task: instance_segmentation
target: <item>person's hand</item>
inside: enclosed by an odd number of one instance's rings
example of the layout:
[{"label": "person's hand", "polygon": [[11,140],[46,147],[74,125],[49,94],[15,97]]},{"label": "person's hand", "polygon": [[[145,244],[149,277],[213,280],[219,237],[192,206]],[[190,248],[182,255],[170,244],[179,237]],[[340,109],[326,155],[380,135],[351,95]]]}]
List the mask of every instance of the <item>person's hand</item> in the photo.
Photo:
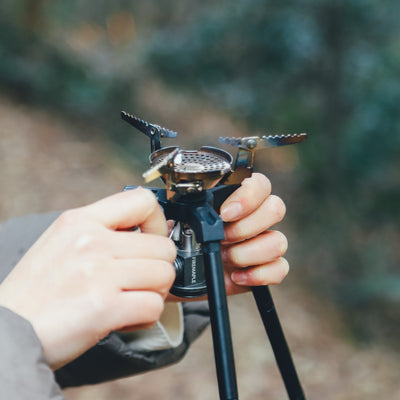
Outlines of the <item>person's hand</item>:
[{"label": "person's hand", "polygon": [[[74,359],[95,344],[113,330],[142,328],[151,326],[160,318],[164,305],[164,301],[175,278],[175,273],[172,264],[176,256],[176,250],[172,241],[166,237],[168,231],[164,215],[154,195],[148,190],[139,188],[112,196],[88,206],[68,211],[62,214],[37,241],[0,286],[0,305],[7,307],[31,322],[42,344],[48,362],[54,370]],[[135,226],[140,226],[140,232],[125,232]]]},{"label": "person's hand", "polygon": [[271,226],[281,221],[285,214],[285,205],[279,197],[271,194],[271,185],[268,179],[262,174],[254,173],[251,177],[244,180],[239,188],[222,203],[220,212],[225,225],[224,230],[226,239],[222,243],[222,257],[224,265],[226,289],[228,295],[240,293],[248,290],[250,286],[256,286],[280,283],[287,274],[289,269],[289,264],[283,257],[288,245],[286,237],[279,231],[270,230]]}]

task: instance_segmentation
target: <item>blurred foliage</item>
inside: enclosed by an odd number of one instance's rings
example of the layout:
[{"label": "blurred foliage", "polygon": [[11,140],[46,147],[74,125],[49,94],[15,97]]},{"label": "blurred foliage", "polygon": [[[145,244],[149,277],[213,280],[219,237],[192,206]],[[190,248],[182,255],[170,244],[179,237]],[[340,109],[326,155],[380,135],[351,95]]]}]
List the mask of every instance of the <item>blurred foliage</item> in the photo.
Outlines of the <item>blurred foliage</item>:
[{"label": "blurred foliage", "polygon": [[144,2],[123,0],[90,2],[77,0],[67,2],[51,1],[4,0],[0,5],[0,87],[23,100],[38,103],[105,126],[120,143],[125,141],[112,126],[121,108],[140,110],[140,85],[150,77],[161,79],[174,90],[199,98],[231,115],[239,123],[245,123],[250,131],[287,132],[307,131],[311,138],[299,151],[300,169],[285,199],[298,232],[302,232],[291,245],[294,259],[302,261],[302,274],[322,296],[330,296],[348,315],[360,338],[380,338],[397,342],[399,331],[400,275],[398,271],[400,256],[398,245],[400,218],[400,134],[399,129],[400,73],[400,3],[395,0],[353,0],[349,1],[301,0],[296,2],[256,0],[186,2],[182,0],[166,2],[151,0]]},{"label": "blurred foliage", "polygon": [[218,8],[204,7],[201,13],[178,27],[168,26],[156,34],[148,54],[154,70],[172,85],[201,94],[209,101],[246,122],[250,129],[264,127],[273,132],[305,131],[310,134],[309,143],[300,150],[305,177],[294,198],[288,202],[299,231],[304,232],[296,244],[296,259],[306,259],[307,273],[321,294],[331,296],[356,320],[359,333],[364,338],[377,334],[397,340],[400,331],[393,332],[394,324],[387,324],[387,320],[399,319],[400,284],[398,239],[400,223],[400,157],[400,109],[400,27],[398,20],[400,6],[398,1],[335,1],[301,0],[296,2],[252,1],[221,2]]}]

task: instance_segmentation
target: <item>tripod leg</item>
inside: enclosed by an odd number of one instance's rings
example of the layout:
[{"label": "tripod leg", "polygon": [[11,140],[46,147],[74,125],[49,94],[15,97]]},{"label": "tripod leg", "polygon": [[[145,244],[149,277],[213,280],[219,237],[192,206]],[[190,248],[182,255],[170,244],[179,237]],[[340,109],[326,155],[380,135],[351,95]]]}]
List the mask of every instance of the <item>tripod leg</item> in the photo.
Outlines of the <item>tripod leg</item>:
[{"label": "tripod leg", "polygon": [[227,302],[222,262],[220,241],[216,242],[203,243],[203,248],[210,314],[215,359],[220,397],[221,400],[237,400],[238,396],[235,367]]},{"label": "tripod leg", "polygon": [[259,287],[252,287],[252,291],[261,317],[267,334],[269,338],[276,360],[290,400],[306,400],[296,372],[294,364],[282,330],[272,297],[268,286],[261,286]]}]

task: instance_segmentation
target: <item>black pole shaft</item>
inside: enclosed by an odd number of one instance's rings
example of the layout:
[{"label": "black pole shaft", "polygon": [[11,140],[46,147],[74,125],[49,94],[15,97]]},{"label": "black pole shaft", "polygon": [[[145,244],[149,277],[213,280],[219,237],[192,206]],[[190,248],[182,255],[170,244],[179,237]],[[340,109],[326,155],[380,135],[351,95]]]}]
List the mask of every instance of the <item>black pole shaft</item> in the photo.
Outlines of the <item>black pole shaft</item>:
[{"label": "black pole shaft", "polygon": [[213,340],[215,361],[218,383],[220,400],[237,400],[238,396],[235,367],[227,302],[221,254],[221,246],[219,241],[217,242],[209,242],[203,244],[203,248],[208,295],[208,299],[210,311],[210,316]]},{"label": "black pole shaft", "polygon": [[268,286],[260,286],[258,287],[252,287],[252,291],[261,317],[275,356],[276,361],[278,366],[287,391],[290,400],[306,400],[299,380],[296,371],[277,313],[270,291]]}]

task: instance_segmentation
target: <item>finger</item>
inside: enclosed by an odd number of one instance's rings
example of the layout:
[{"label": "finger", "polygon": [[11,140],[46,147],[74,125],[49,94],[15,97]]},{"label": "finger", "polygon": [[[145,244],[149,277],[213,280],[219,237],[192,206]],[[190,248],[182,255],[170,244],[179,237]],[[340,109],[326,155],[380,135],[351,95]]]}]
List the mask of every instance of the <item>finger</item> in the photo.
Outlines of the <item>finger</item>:
[{"label": "finger", "polygon": [[226,224],[224,229],[226,242],[238,242],[255,236],[265,231],[275,224],[281,221],[285,214],[286,209],[282,200],[278,197],[274,195],[270,195],[260,206],[258,209],[248,216],[238,221]]},{"label": "finger", "polygon": [[176,248],[172,240],[162,236],[148,233],[130,232],[113,232],[106,236],[107,245],[111,252],[112,257],[119,259],[141,258],[150,259],[164,260],[171,263],[176,259]]},{"label": "finger", "polygon": [[111,317],[111,325],[113,326],[112,330],[121,330],[127,327],[131,329],[135,326],[151,325],[157,322],[160,318],[164,308],[164,298],[157,293],[150,291],[125,291],[120,293],[118,300],[118,312],[113,313]]},{"label": "finger", "polygon": [[248,268],[244,270],[237,270],[232,272],[231,277],[232,281],[236,284],[242,286],[242,285],[249,286],[259,286],[264,285],[277,284],[281,283],[288,273],[289,269],[289,265],[286,259],[282,257],[269,263]]},{"label": "finger", "polygon": [[167,220],[168,236],[170,236],[171,232],[173,229],[175,225],[175,221],[173,220]]},{"label": "finger", "polygon": [[252,239],[244,241],[234,245],[222,246],[222,254],[224,265],[239,267],[246,267],[250,265],[255,265],[264,264],[283,256],[287,250],[288,242],[284,234],[278,231],[268,231],[259,235]]},{"label": "finger", "polygon": [[172,265],[165,261],[142,259],[136,259],[134,260],[114,260],[112,264],[112,278],[120,289],[125,291],[140,290],[157,292],[164,298],[166,297],[175,279],[175,271]]},{"label": "finger", "polygon": [[248,215],[258,208],[262,203],[271,193],[271,183],[264,175],[257,173],[253,173],[251,177],[244,180],[241,185],[232,195],[228,197],[222,205],[220,211],[223,221],[228,222],[235,221]]},{"label": "finger", "polygon": [[102,224],[107,227],[114,230],[119,229],[127,229],[136,226],[140,226],[142,232],[147,232],[154,233],[166,236],[168,231],[164,215],[154,195],[150,190],[139,187],[139,188],[115,194],[92,204],[80,209]]}]

